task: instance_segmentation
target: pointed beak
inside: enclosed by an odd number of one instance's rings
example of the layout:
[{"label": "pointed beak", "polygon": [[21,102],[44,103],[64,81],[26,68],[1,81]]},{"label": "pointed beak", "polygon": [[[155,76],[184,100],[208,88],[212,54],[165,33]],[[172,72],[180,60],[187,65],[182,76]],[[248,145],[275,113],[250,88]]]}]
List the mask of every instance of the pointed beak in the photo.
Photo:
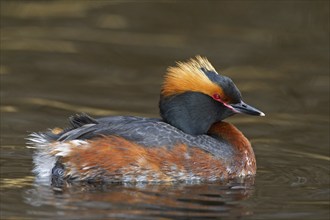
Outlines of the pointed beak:
[{"label": "pointed beak", "polygon": [[231,105],[231,106],[237,113],[241,113],[250,115],[259,116],[265,116],[265,114],[259,110],[247,104],[242,101],[240,103],[232,104]]}]

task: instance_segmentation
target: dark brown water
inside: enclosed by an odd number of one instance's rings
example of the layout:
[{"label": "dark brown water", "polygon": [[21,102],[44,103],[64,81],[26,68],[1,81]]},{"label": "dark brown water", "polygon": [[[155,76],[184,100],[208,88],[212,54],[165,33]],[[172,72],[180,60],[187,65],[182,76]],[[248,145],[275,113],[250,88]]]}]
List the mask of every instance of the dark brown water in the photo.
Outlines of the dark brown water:
[{"label": "dark brown water", "polygon": [[[175,3],[170,1],[137,3],[133,1],[78,1],[1,1],[1,219],[225,219],[329,219],[329,213],[329,58],[329,1],[198,1]],[[216,68],[232,78],[240,89],[246,102],[259,108],[267,114],[264,118],[236,116],[227,120],[238,126],[252,142],[257,157],[258,171],[255,179],[239,180],[223,183],[184,185],[122,185],[73,187],[61,193],[56,193],[49,187],[35,184],[32,169],[32,150],[25,147],[25,138],[28,132],[44,130],[49,127],[65,126],[67,116],[83,111],[94,116],[115,115],[140,115],[153,117],[158,115],[158,96],[163,74],[168,66],[179,60],[184,60],[197,54],[206,55]]]}]

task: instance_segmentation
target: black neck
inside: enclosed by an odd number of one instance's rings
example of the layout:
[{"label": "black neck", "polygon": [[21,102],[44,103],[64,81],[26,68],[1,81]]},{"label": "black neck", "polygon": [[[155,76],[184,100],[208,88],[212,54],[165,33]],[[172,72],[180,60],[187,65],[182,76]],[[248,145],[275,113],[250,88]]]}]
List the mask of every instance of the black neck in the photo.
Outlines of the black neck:
[{"label": "black neck", "polygon": [[179,129],[188,134],[197,135],[206,134],[209,129],[214,122],[220,121],[229,116],[233,114],[231,111],[220,103],[215,101],[210,97],[204,94],[196,92],[187,92],[185,93],[168,97],[165,98],[161,96],[159,105],[160,109],[160,114],[164,121]]}]

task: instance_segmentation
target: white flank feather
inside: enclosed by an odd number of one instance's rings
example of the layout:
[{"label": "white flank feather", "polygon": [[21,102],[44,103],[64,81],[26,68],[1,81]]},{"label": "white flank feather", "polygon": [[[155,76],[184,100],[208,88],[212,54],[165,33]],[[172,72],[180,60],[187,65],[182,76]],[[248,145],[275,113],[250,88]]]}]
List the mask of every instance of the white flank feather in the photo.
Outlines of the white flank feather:
[{"label": "white flank feather", "polygon": [[77,147],[87,147],[89,146],[86,141],[78,140],[73,140],[64,142],[54,141],[50,140],[49,137],[44,134],[40,133],[32,133],[27,139],[28,148],[32,148],[36,149],[33,159],[34,167],[33,172],[37,175],[36,181],[40,183],[50,184],[51,178],[52,170],[58,158],[68,156],[73,149]]}]

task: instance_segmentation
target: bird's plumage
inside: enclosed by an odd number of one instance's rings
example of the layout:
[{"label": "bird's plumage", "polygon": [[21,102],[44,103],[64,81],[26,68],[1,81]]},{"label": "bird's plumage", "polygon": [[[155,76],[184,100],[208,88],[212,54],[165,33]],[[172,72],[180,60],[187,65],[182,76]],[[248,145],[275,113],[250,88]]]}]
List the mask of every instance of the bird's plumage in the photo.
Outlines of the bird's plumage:
[{"label": "bird's plumage", "polygon": [[48,132],[31,134],[29,138],[31,146],[37,149],[34,158],[35,170],[40,180],[48,180],[56,185],[68,181],[108,182],[171,181],[214,180],[255,174],[256,166],[254,154],[249,142],[241,132],[234,126],[222,120],[236,113],[242,112],[255,115],[260,115],[264,113],[245,104],[242,100],[240,92],[230,78],[220,75],[206,59],[199,56],[186,62],[180,62],[175,66],[168,69],[162,86],[159,104],[161,119],[126,116],[115,116],[95,119],[85,114],[70,117],[69,122],[70,126],[65,129],[53,129]]}]

